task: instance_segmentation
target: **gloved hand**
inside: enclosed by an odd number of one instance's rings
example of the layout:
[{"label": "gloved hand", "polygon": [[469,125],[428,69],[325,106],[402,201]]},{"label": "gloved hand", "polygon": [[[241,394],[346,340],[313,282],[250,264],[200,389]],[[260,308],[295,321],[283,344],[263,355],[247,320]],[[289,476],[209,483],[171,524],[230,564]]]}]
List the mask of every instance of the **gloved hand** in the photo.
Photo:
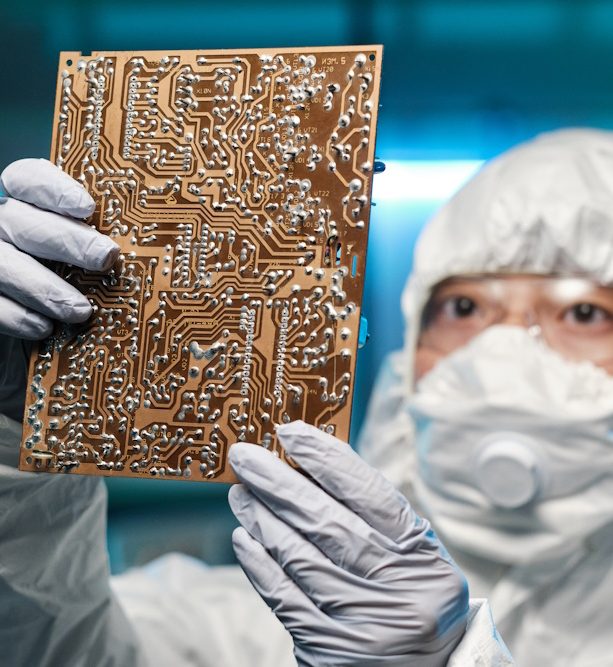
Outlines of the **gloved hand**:
[{"label": "gloved hand", "polygon": [[24,159],[13,163],[4,169],[0,178],[0,187],[9,198],[0,207],[0,332],[28,339],[42,338],[51,332],[51,319],[73,322],[85,321],[91,313],[91,307],[87,299],[77,290],[37,261],[34,257],[65,262],[90,270],[101,271],[108,269],[117,257],[119,248],[113,241],[86,224],[70,218],[86,218],[92,214],[95,206],[93,199],[80,184],[46,160]]},{"label": "gloved hand", "polygon": [[36,259],[58,260],[95,271],[103,271],[109,268],[118,256],[119,248],[112,240],[84,223],[73,218],[87,218],[94,211],[94,201],[82,186],[45,159],[23,159],[6,166],[0,177],[0,188],[8,197],[0,197],[0,412],[21,422],[29,348],[25,340],[42,338],[52,332],[52,319],[68,322],[82,322],[91,315],[91,307],[87,298]]},{"label": "gloved hand", "polygon": [[407,501],[384,477],[368,465],[346,444],[316,428],[300,421],[279,426],[277,434],[288,455],[313,479],[308,479],[263,448],[240,442],[230,447],[229,460],[242,485],[234,485],[229,494],[230,506],[242,525],[233,535],[235,553],[248,578],[293,637],[298,665],[413,665],[421,667],[443,667],[465,631],[468,606],[467,582],[426,521],[416,515]]}]

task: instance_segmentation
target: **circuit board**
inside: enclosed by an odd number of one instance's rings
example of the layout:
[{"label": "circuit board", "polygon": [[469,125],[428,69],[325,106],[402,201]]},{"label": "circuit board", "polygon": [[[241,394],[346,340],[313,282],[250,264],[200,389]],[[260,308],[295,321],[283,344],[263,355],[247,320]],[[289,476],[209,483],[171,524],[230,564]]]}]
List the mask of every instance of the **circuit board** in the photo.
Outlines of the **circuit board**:
[{"label": "circuit board", "polygon": [[21,470],[208,481],[235,481],[226,459],[229,446],[236,441],[254,442],[283,456],[274,434],[277,424],[302,419],[344,440],[348,439],[364,280],[382,53],[381,45],[298,49],[215,51],[61,53],[50,159],[86,187],[97,203],[89,223],[118,242],[122,252],[110,272],[102,275],[62,264],[57,270],[91,300],[94,315],[83,325],[61,325],[32,352],[20,463]]}]

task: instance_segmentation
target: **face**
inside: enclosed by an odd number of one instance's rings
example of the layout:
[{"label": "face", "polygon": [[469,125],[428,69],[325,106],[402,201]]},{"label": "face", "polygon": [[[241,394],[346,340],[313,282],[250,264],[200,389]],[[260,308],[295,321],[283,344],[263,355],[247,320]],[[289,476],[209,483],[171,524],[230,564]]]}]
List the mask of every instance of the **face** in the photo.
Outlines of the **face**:
[{"label": "face", "polygon": [[566,358],[573,361],[590,361],[613,375],[613,287],[605,287],[584,278],[519,275],[485,275],[451,278],[440,283],[434,289],[424,311],[416,352],[415,369],[416,382],[420,379],[440,360],[466,344],[489,326],[502,324],[525,327]]}]

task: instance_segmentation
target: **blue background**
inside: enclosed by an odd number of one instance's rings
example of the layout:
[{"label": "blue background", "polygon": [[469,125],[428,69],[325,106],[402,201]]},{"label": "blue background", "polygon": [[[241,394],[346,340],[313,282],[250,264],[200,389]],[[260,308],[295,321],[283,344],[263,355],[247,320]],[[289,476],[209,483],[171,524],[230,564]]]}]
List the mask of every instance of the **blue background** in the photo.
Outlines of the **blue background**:
[{"label": "blue background", "polygon": [[[387,163],[386,173],[376,176],[364,303],[372,337],[360,354],[351,440],[355,441],[376,373],[385,353],[400,346],[403,336],[399,299],[410,266],[414,239],[426,219],[485,159],[540,132],[564,126],[581,125],[609,128],[613,126],[613,3],[598,0],[446,0],[365,1],[313,0],[307,3],[270,0],[266,3],[150,0],[146,3],[109,0],[93,3],[70,0],[0,3],[0,166],[26,156],[48,156],[59,50],[201,49],[384,43],[383,83],[376,155]],[[226,487],[171,482],[116,480],[110,481],[109,542],[113,571],[119,571],[175,548],[214,563],[233,561],[229,539],[234,522],[225,504]]]}]

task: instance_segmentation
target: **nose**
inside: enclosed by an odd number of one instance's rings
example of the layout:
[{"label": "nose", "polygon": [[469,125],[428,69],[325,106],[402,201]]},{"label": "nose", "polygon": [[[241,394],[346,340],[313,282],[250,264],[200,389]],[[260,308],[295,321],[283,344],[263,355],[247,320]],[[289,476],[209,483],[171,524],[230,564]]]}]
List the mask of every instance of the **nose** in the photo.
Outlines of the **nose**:
[{"label": "nose", "polygon": [[498,324],[528,328],[535,324],[535,318],[533,313],[524,309],[510,308],[504,312],[501,320],[499,320]]},{"label": "nose", "polygon": [[528,327],[527,321],[527,317],[526,313],[512,312],[508,312],[498,324],[513,326],[524,327]]}]

